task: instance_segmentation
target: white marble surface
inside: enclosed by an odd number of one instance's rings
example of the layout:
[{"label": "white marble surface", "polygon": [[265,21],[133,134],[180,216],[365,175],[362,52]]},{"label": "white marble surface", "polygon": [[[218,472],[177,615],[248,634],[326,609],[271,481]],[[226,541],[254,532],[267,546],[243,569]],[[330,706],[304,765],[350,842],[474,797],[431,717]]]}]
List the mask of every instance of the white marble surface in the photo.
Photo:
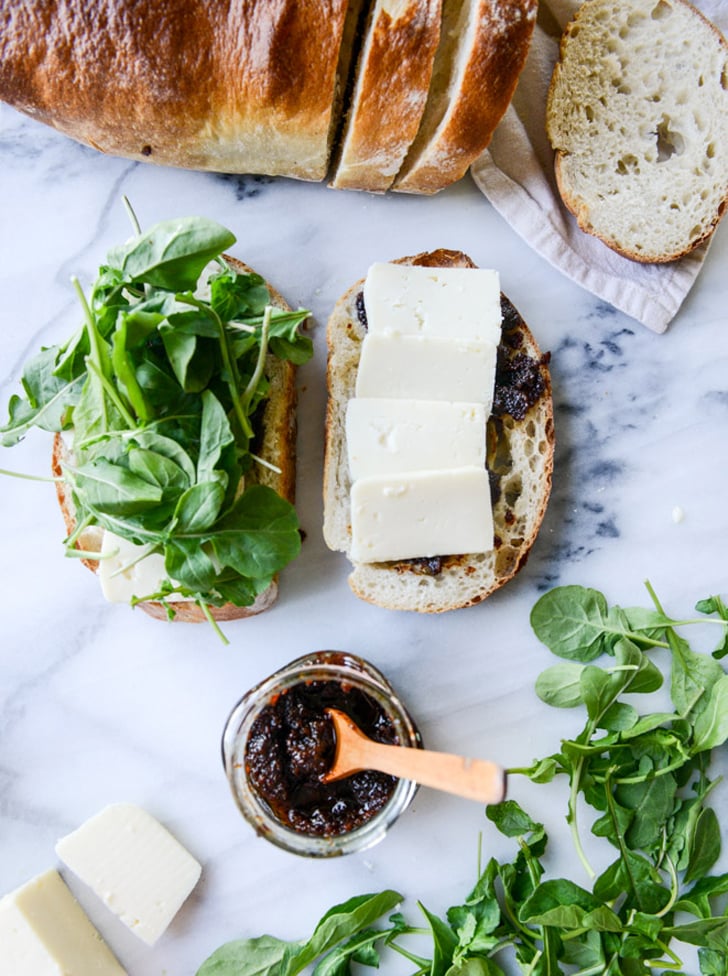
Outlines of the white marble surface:
[{"label": "white marble surface", "polygon": [[[649,578],[669,609],[685,614],[707,593],[726,590],[728,438],[728,221],[721,226],[697,284],[667,333],[658,337],[564,279],[523,244],[467,179],[434,199],[340,193],[318,185],[171,171],[100,156],[4,108],[0,112],[0,291],[2,298],[2,403],[16,388],[23,362],[38,346],[65,338],[79,318],[69,276],[89,282],[108,248],[129,234],[121,194],[128,194],[143,224],[192,212],[216,218],[237,233],[235,252],[275,283],[291,301],[314,311],[316,356],[300,372],[298,507],[306,538],[301,557],[283,574],[281,599],[270,613],[226,626],[227,648],[204,626],[164,625],[128,608],[104,604],[92,575],[62,555],[63,528],[50,484],[0,479],[0,513],[3,609],[0,648],[0,893],[53,865],[55,841],[112,800],[138,802],[165,823],[203,863],[203,880],[165,936],[152,950],[140,944],[65,875],[132,976],[191,976],[210,952],[227,939],[266,932],[291,938],[307,935],[326,908],[349,895],[391,886],[404,893],[406,914],[416,918],[418,898],[436,912],[461,899],[474,881],[479,832],[487,852],[510,857],[510,845],[491,829],[477,805],[424,790],[384,842],[366,854],[315,862],[283,853],[253,835],[232,804],[220,761],[220,735],[229,710],[248,687],[293,657],[316,648],[338,648],[361,654],[383,669],[406,699],[430,747],[493,757],[516,766],[556,749],[559,738],[575,730],[576,716],[547,708],[534,697],[533,680],[553,659],[533,637],[527,616],[540,591],[557,583],[576,582],[599,587],[616,603],[648,605],[642,580]],[[344,558],[327,550],[320,535],[326,317],[336,297],[374,261],[439,246],[466,250],[479,265],[500,269],[503,287],[552,358],[558,446],[552,500],[530,562],[515,581],[477,608],[433,618],[387,612],[358,602],[348,591]],[[545,820],[553,841],[552,864],[582,882],[564,825],[565,786],[533,787],[514,779],[510,793]],[[36,432],[18,448],[2,452],[0,466],[45,474],[50,440]]]}]

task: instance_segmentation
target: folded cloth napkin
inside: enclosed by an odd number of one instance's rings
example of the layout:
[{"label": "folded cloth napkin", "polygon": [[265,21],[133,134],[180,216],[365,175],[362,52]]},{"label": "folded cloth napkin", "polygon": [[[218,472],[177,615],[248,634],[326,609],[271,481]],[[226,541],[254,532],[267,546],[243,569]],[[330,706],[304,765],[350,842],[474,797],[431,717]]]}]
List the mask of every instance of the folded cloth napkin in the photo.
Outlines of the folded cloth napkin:
[{"label": "folded cloth napkin", "polygon": [[[560,35],[580,5],[580,0],[541,0],[531,48],[510,107],[496,130],[487,151],[472,165],[471,173],[480,190],[522,238],[556,268],[594,294],[659,333],[666,330],[697,277],[709,248],[706,243],[679,260],[665,264],[641,264],[620,256],[596,238],[581,231],[572,215],[566,210],[559,195],[553,170],[553,153],[545,131],[546,98],[551,76],[558,57]],[[728,2],[724,0],[693,0],[695,6],[725,34],[728,30]]]}]

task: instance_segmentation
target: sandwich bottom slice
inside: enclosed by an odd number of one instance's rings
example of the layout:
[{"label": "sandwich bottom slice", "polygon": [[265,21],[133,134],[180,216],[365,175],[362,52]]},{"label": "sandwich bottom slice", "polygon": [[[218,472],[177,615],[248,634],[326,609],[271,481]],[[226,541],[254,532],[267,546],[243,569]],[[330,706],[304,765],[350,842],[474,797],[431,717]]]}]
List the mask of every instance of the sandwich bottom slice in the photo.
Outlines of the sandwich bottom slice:
[{"label": "sandwich bottom slice", "polygon": [[[351,479],[346,442],[346,415],[349,402],[356,394],[356,381],[362,345],[368,329],[362,279],[353,285],[338,301],[328,321],[328,392],[324,478],[324,538],[329,548],[346,553],[353,565],[348,584],[359,598],[385,608],[433,613],[466,607],[480,602],[513,577],[525,563],[539,531],[550,495],[554,448],[553,406],[548,361],[521,316],[506,297],[501,295],[502,329],[498,350],[493,405],[486,427],[486,462],[492,506],[493,544],[487,551],[453,554],[448,553],[378,562],[361,562],[352,557]],[[472,260],[461,252],[442,249],[399,259],[396,263],[436,268],[474,268]]]}]

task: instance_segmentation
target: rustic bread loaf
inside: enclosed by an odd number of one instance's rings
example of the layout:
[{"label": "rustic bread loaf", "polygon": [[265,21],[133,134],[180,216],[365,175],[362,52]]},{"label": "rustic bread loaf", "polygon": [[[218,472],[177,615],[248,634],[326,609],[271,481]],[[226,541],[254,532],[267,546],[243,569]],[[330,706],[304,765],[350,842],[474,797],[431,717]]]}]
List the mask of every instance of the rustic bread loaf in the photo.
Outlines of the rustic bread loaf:
[{"label": "rustic bread loaf", "polygon": [[335,187],[385,191],[399,173],[397,189],[431,194],[460,178],[488,142],[512,95],[533,30],[537,0],[264,0],[170,0],[142,3],[131,0],[6,0],[0,7],[0,100],[103,152],[169,166],[229,173],[265,174],[317,181],[329,178]]},{"label": "rustic bread loaf", "polygon": [[[269,465],[257,464],[246,474],[246,485],[262,484],[271,488],[293,505],[295,499],[296,453],[296,419],[297,391],[295,383],[295,365],[269,354],[266,363],[266,373],[270,383],[270,392],[265,402],[260,428],[260,444],[255,453]],[[68,443],[61,434],[56,434],[53,441],[52,460],[52,471],[56,479],[56,492],[68,535],[72,533],[76,526],[74,503],[69,485],[62,478],[63,466],[69,459]],[[275,578],[250,606],[239,606],[231,604],[209,608],[213,617],[221,622],[255,615],[269,608],[277,599],[278,583]],[[188,601],[174,601],[174,620],[182,622],[202,622],[207,618],[196,603]],[[103,530],[95,525],[82,533],[76,546],[79,550],[100,551]],[[138,604],[150,616],[164,620],[168,619],[167,608],[160,602],[149,601]],[[268,285],[272,305],[287,310],[291,309],[277,290]],[[238,272],[252,272],[250,267],[226,254],[224,259]],[[94,574],[98,568],[98,560],[81,560]]]},{"label": "rustic bread loaf", "polygon": [[355,73],[355,78],[331,182],[333,188],[384,191],[390,187],[416,134],[426,103],[440,33],[441,0],[376,0],[368,19]]},{"label": "rustic bread loaf", "polygon": [[[487,464],[491,479],[496,547],[491,552],[381,563],[354,563],[348,582],[356,596],[388,609],[440,612],[478,603],[513,577],[525,563],[542,521],[550,493],[554,445],[553,412],[548,361],[513,305],[502,295],[503,337],[499,347],[494,408],[487,429]],[[352,286],[338,301],[328,322],[328,394],[323,494],[324,502],[324,537],[329,548],[349,553],[351,544],[350,494],[351,484],[346,447],[345,424],[347,404],[355,394],[356,377],[366,323],[361,280]],[[474,267],[472,261],[459,251],[439,250],[401,259],[397,262],[431,267]]]},{"label": "rustic bread loaf", "polygon": [[164,4],[126,0],[37,0],[5,0],[0,11],[0,98],[24,112],[103,152],[173,166],[221,172],[259,173],[317,180],[325,178],[361,0],[255,0],[165,0]]},{"label": "rustic bread loaf", "polygon": [[420,128],[394,184],[396,190],[413,193],[435,193],[463,176],[471,164],[486,148],[498,123],[508,107],[528,51],[536,20],[538,0],[444,0],[441,36],[426,108]]},{"label": "rustic bread loaf", "polygon": [[560,58],[553,75],[547,102],[547,131],[555,153],[556,176],[562,199],[583,230],[596,236],[615,251],[640,262],[666,262],[681,257],[710,237],[728,205],[728,44],[713,25],[685,0],[590,0],[582,5],[562,36]]}]

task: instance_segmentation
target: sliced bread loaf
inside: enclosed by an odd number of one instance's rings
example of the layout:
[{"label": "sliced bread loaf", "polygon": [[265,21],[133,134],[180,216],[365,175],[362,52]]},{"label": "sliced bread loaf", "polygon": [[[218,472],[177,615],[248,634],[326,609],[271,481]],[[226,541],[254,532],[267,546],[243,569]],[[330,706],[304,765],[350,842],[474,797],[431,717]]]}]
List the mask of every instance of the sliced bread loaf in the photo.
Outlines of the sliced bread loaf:
[{"label": "sliced bread loaf", "polygon": [[[478,603],[513,577],[525,563],[542,521],[550,493],[554,446],[553,409],[547,356],[543,356],[533,336],[512,304],[502,295],[503,327],[499,349],[493,412],[487,425],[487,465],[491,480],[495,545],[490,552],[461,555],[443,554],[432,559],[412,559],[380,563],[354,563],[348,582],[354,593],[362,599],[389,609],[440,612]],[[367,330],[362,281],[358,281],[340,298],[328,322],[328,394],[324,483],[324,538],[330,549],[351,553],[350,478],[346,442],[346,409],[354,394],[361,349]],[[439,250],[401,259],[398,263],[437,267],[474,267],[473,262],[459,251]]]},{"label": "sliced bread loaf", "polygon": [[547,131],[555,153],[556,178],[563,201],[584,231],[594,235],[617,252],[640,262],[667,262],[683,256],[711,236],[728,204],[728,44],[718,31],[687,0],[587,0],[565,30],[547,101]]}]

